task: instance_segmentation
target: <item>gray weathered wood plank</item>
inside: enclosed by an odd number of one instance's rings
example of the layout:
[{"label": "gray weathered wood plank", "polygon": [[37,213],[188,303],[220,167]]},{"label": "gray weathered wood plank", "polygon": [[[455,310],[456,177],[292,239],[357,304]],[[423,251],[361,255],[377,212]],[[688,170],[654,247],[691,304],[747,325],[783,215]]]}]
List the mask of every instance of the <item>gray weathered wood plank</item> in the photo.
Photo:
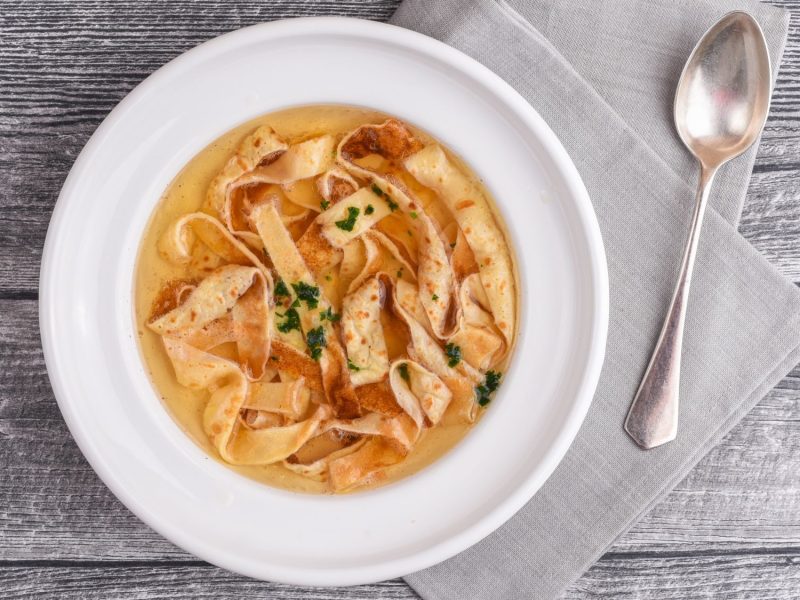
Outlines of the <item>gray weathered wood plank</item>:
[{"label": "gray weathered wood plank", "polygon": [[[0,589],[14,590],[3,597],[9,600],[30,600],[48,598],[89,600],[123,596],[149,600],[162,599],[234,599],[243,598],[279,600],[326,600],[349,599],[411,600],[419,597],[399,579],[378,584],[339,589],[305,588],[253,581],[210,566],[198,565],[142,565],[134,563],[123,565],[101,565],[89,564],[70,566],[15,565],[0,569]],[[603,598],[623,600],[685,600],[689,598],[773,600],[796,600],[800,591],[800,570],[796,553],[785,552],[772,554],[709,556],[695,555],[682,557],[609,555],[591,568],[583,578],[564,595],[564,600],[589,600]]]},{"label": "gray weathered wood plank", "polygon": [[239,576],[221,569],[202,564],[154,565],[133,563],[124,565],[104,564],[89,564],[50,566],[20,564],[0,568],[0,590],[9,590],[2,596],[6,600],[38,600],[42,599],[75,600],[105,600],[109,598],[135,598],[145,600],[238,600],[244,598],[255,600],[341,600],[345,598],[352,600],[415,600],[419,598],[401,579],[374,584],[347,588],[310,588],[261,582]]}]

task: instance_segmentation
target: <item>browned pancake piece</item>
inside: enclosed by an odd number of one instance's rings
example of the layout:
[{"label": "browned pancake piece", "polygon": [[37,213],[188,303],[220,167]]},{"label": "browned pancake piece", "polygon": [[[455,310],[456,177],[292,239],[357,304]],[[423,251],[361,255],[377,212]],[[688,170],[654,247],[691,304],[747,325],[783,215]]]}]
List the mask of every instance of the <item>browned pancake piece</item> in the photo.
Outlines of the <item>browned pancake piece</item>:
[{"label": "browned pancake piece", "polygon": [[395,119],[390,119],[380,125],[365,125],[356,130],[341,149],[342,155],[348,160],[360,158],[373,154],[378,154],[388,159],[402,159],[422,149],[422,143],[414,137],[410,130],[401,122]]},{"label": "browned pancake piece", "polygon": [[360,405],[366,410],[379,413],[391,417],[396,416],[403,412],[402,409],[397,402],[386,378],[379,382],[364,385],[356,388],[356,392]]}]

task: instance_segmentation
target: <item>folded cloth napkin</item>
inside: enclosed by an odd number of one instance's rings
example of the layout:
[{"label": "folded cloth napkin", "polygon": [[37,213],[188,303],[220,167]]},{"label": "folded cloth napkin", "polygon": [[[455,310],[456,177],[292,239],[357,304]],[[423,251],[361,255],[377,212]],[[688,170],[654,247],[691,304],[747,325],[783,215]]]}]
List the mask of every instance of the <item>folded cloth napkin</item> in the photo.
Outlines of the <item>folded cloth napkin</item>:
[{"label": "folded cloth napkin", "polygon": [[500,75],[526,98],[558,135],[580,172],[594,204],[606,248],[610,281],[611,311],[606,359],[596,396],[580,432],[560,466],[526,507],[496,532],[462,554],[406,579],[427,600],[555,598],[590,566],[612,542],[687,474],[696,462],[800,360],[800,291],[783,277],[737,233],[736,227],[756,149],[723,167],[716,180],[695,267],[683,352],[679,433],[674,442],[650,451],[641,451],[623,431],[622,424],[658,334],[674,285],[692,208],[698,168],[678,140],[672,125],[672,97],[683,63],[706,28],[731,9],[744,8],[758,19],[766,34],[773,65],[779,65],[788,24],[786,12],[755,2],[648,0],[614,0],[591,2],[580,0],[404,0],[392,23],[430,35],[467,53]]}]

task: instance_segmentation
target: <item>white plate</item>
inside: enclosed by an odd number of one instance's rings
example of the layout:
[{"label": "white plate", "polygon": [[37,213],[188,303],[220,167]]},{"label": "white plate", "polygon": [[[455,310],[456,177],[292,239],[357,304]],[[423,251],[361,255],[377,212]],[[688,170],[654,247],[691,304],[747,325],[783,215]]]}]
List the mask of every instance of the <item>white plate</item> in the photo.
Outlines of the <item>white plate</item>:
[{"label": "white plate", "polygon": [[[68,426],[90,464],[121,501],[152,528],[185,549],[210,562],[253,577],[298,584],[343,585],[377,581],[422,569],[460,552],[490,533],[522,507],[553,471],[573,439],[587,411],[598,379],[605,346],[608,307],[607,274],[599,228],[580,177],[553,133],[533,109],[503,81],[470,58],[427,37],[387,25],[341,18],[314,18],[264,24],[228,34],[197,47],[160,69],[129,94],[109,115],[84,148],[65,183],[51,221],[44,252],[40,289],[42,341],[52,386]],[[311,103],[339,103],[369,106],[398,116],[432,133],[468,161],[498,200],[516,249],[521,280],[521,328],[514,360],[488,413],[461,444],[434,465],[398,483],[373,491],[337,497],[299,495],[267,487],[238,475],[206,456],[172,421],[148,382],[137,348],[132,305],[133,268],[143,228],[163,190],[184,164],[211,140],[252,117],[281,108]]]}]

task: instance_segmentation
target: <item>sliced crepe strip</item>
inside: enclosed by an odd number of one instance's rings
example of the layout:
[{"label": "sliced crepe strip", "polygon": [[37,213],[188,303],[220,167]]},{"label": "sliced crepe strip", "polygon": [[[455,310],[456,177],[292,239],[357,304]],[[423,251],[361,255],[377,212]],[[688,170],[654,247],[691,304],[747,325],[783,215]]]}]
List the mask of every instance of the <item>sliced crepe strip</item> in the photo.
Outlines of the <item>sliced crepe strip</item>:
[{"label": "sliced crepe strip", "polygon": [[471,274],[462,283],[459,290],[459,325],[455,334],[448,340],[460,348],[464,360],[474,367],[484,372],[488,370],[500,360],[504,354],[505,343],[504,338],[497,329],[495,322],[491,315],[486,309],[488,302],[478,274]]},{"label": "sliced crepe strip", "polygon": [[390,374],[391,387],[400,405],[421,430],[425,425],[434,426],[438,424],[452,399],[452,393],[441,379],[418,363],[408,360],[399,360],[392,363]]},{"label": "sliced crepe strip", "polygon": [[370,190],[366,188],[361,189],[341,200],[319,215],[316,220],[320,224],[322,234],[334,247],[342,248],[348,243],[370,229],[382,219],[390,214],[390,209],[385,202],[380,202]]},{"label": "sliced crepe strip", "polygon": [[220,221],[207,214],[197,212],[184,215],[170,225],[159,240],[158,247],[160,252],[166,259],[175,264],[189,264],[192,259],[194,246],[199,239],[208,249],[227,263],[242,265],[250,265],[260,269],[271,284],[271,275],[261,259],[245,245],[231,234]]},{"label": "sliced crepe strip", "polygon": [[302,476],[322,482],[328,481],[329,477],[329,468],[331,463],[336,460],[352,454],[362,448],[369,438],[361,438],[353,443],[338,449],[310,463],[291,462],[291,460],[287,460],[282,463],[284,467]]},{"label": "sliced crepe strip", "polygon": [[329,485],[334,492],[343,492],[359,484],[363,485],[378,475],[386,468],[402,461],[406,455],[394,445],[380,437],[373,437],[366,440],[364,444],[355,451],[331,461],[328,467],[329,473]]},{"label": "sliced crepe strip", "polygon": [[297,247],[309,268],[315,275],[319,275],[339,264],[344,258],[344,248],[369,231],[382,219],[391,212],[385,203],[376,201],[375,195],[363,188],[340,200],[319,215],[298,240]]},{"label": "sliced crepe strip", "polygon": [[331,204],[335,204],[344,198],[354,193],[360,187],[355,179],[346,171],[338,166],[334,166],[319,177],[316,181],[317,190],[324,200]]},{"label": "sliced crepe strip", "polygon": [[227,323],[221,323],[218,336],[231,337],[236,341],[239,359],[246,375],[254,381],[263,376],[270,347],[270,326],[269,293],[265,276],[257,268],[229,265],[217,269],[194,288],[183,303],[148,324],[149,328],[160,335],[187,339],[193,336],[210,337],[208,329],[212,323],[223,318],[230,312],[230,325],[232,332],[226,331]]},{"label": "sliced crepe strip", "polygon": [[283,304],[277,304],[271,310],[271,321],[272,325],[271,332],[271,337],[274,342],[280,341],[293,348],[298,352],[302,354],[306,354],[307,347],[304,336],[302,331],[298,329],[285,330],[278,327],[284,323],[287,316],[287,309],[288,301]]},{"label": "sliced crepe strip", "polygon": [[374,412],[355,419],[332,419],[322,424],[321,431],[337,430],[341,432],[367,436],[381,436],[394,445],[405,454],[411,449],[418,438],[420,430],[411,417],[403,413],[394,417],[388,417]]},{"label": "sliced crepe strip", "polygon": [[[307,339],[310,331],[321,329],[323,342],[319,349],[319,363],[324,388],[328,401],[337,415],[357,415],[361,412],[350,380],[346,357],[330,319],[323,320],[322,315],[328,313],[332,310],[330,303],[322,296],[311,273],[281,220],[274,204],[264,204],[254,209],[252,218],[266,250],[278,274],[286,284],[293,304],[298,304],[296,309],[303,332]],[[313,306],[299,298],[295,286],[303,286],[307,289],[316,289],[317,297]]]},{"label": "sliced crepe strip", "polygon": [[205,208],[215,214],[219,215],[221,220],[230,231],[234,231],[231,212],[231,193],[234,183],[247,173],[256,168],[259,164],[273,162],[286,151],[288,147],[273,130],[270,126],[265,125],[258,128],[244,139],[235,153],[228,161],[220,173],[212,180],[207,193]]},{"label": "sliced crepe strip", "polygon": [[210,322],[199,329],[194,330],[176,331],[171,336],[179,339],[192,346],[202,350],[211,350],[223,344],[236,341],[237,336],[232,315],[229,313],[221,317]]},{"label": "sliced crepe strip", "polygon": [[403,412],[402,407],[398,404],[394,394],[389,384],[388,377],[380,381],[359,386],[356,390],[360,406],[366,411],[377,413],[389,417],[395,417]]},{"label": "sliced crepe strip", "polygon": [[244,374],[235,363],[192,347],[180,341],[164,337],[165,348],[175,370],[178,383],[191,389],[212,390],[203,415],[204,428],[211,442],[225,461],[232,464],[245,465],[269,464],[283,460],[298,450],[305,442],[316,434],[322,421],[330,416],[330,410],[320,405],[309,419],[285,426],[262,429],[250,429],[238,426],[240,413],[248,393],[248,381]]},{"label": "sliced crepe strip", "polygon": [[380,318],[382,303],[381,297],[383,292],[382,287],[377,279],[373,278],[368,280],[358,289],[344,298],[342,309],[342,330],[348,357],[348,367],[351,371],[350,378],[354,386],[358,386],[381,381],[389,372],[389,359]]},{"label": "sliced crepe strip", "polygon": [[321,393],[324,389],[319,364],[308,356],[304,351],[300,351],[281,340],[276,338],[272,341],[270,359],[271,366],[286,374],[293,379],[303,379],[310,390]]},{"label": "sliced crepe strip", "polygon": [[282,185],[281,189],[288,200],[295,204],[316,212],[321,212],[323,209],[321,204],[323,199],[318,190],[316,182],[320,179],[309,178],[294,181],[290,183]]},{"label": "sliced crepe strip", "polygon": [[[473,422],[477,415],[477,407],[474,388],[483,380],[482,374],[463,360],[454,368],[449,366],[449,359],[437,342],[432,337],[425,328],[403,305],[400,301],[398,289],[410,284],[403,282],[398,282],[393,294],[393,309],[406,324],[412,341],[408,353],[411,359],[416,361],[442,379],[453,395],[452,401],[453,411],[462,421]],[[413,289],[407,289],[403,295],[413,296]]]},{"label": "sliced crepe strip", "polygon": [[315,275],[319,276],[339,264],[343,258],[343,250],[331,244],[327,237],[323,235],[321,223],[315,219],[297,241],[297,249],[307,266]]},{"label": "sliced crepe strip", "polygon": [[[416,282],[415,270],[405,258],[391,239],[377,230],[372,230],[362,235],[363,261],[359,263],[360,271],[351,281],[348,287],[348,293],[352,293],[354,289],[361,286],[369,278],[379,273],[384,273],[393,280],[402,279],[406,281]],[[427,316],[424,321],[428,321]]]},{"label": "sliced crepe strip", "polygon": [[267,183],[283,185],[322,174],[333,164],[336,145],[334,138],[330,135],[323,135],[291,146],[278,158],[267,165],[257,167],[242,175],[236,180],[235,185],[239,186],[257,183]]},{"label": "sliced crepe strip", "polygon": [[405,159],[404,164],[410,173],[422,184],[436,191],[447,205],[458,223],[477,261],[481,279],[497,326],[502,333],[508,346],[512,344],[516,322],[514,281],[510,254],[502,233],[481,190],[448,159],[442,148],[437,145],[431,145]]},{"label": "sliced crepe strip", "polygon": [[339,287],[339,291],[342,296],[352,292],[358,285],[354,282],[364,271],[367,260],[366,250],[364,244],[365,236],[352,241],[342,249],[342,260],[338,270]]},{"label": "sliced crepe strip", "polygon": [[289,425],[256,430],[241,428],[233,438],[230,444],[229,454],[234,464],[249,465],[270,464],[284,460],[302,447],[306,442],[317,434],[320,424],[330,415],[330,407],[320,405],[308,419]]},{"label": "sliced crepe strip", "polygon": [[165,282],[161,287],[152,303],[148,322],[151,322],[169,312],[182,303],[197,286],[197,280],[193,279],[175,279]]},{"label": "sliced crepe strip", "polygon": [[425,212],[421,204],[413,199],[409,190],[397,179],[359,165],[356,161],[375,154],[389,161],[400,161],[420,150],[422,146],[405,125],[393,118],[380,125],[365,125],[356,129],[342,140],[338,148],[339,158],[347,169],[358,176],[370,179],[373,183],[370,189],[390,207],[395,206],[406,213],[416,230],[419,243],[419,266],[417,276],[422,294],[420,298],[437,337],[444,339],[450,335],[455,324],[450,316],[454,290],[453,277],[446,248],[435,223]]},{"label": "sliced crepe strip", "polygon": [[307,413],[310,400],[309,390],[305,385],[305,380],[301,378],[297,380],[262,383],[257,382],[251,384],[243,408],[283,415],[295,421],[299,420]]},{"label": "sliced crepe strip", "polygon": [[451,263],[457,283],[463,281],[467,276],[478,272],[478,266],[471,248],[467,242],[465,237],[458,224],[454,222],[448,227],[447,236],[452,240],[451,244],[453,248],[451,255]]}]

